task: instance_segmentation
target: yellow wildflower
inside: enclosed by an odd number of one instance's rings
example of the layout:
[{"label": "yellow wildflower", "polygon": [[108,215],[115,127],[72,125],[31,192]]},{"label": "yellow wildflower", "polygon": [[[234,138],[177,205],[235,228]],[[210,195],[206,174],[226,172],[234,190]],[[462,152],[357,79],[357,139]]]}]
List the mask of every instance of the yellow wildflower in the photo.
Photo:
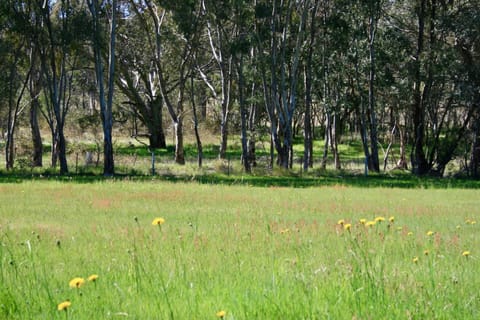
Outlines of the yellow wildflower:
[{"label": "yellow wildflower", "polygon": [[476,224],[476,220],[473,220],[469,223],[472,225]]},{"label": "yellow wildflower", "polygon": [[381,222],[385,221],[385,218],[381,216],[375,218],[375,222]]},{"label": "yellow wildflower", "polygon": [[61,311],[65,310],[65,311],[71,306],[71,302],[69,300],[65,300],[67,301],[62,302],[57,306],[57,310]]},{"label": "yellow wildflower", "polygon": [[155,218],[152,222],[152,225],[162,225],[165,221],[165,219],[160,217],[159,218]]},{"label": "yellow wildflower", "polygon": [[367,221],[365,224],[365,226],[370,227],[374,226],[376,223],[376,221]]},{"label": "yellow wildflower", "polygon": [[344,225],[344,230],[346,230],[350,231],[351,227],[351,225],[352,224],[348,223]]},{"label": "yellow wildflower", "polygon": [[99,276],[97,274],[93,274],[88,277],[88,281],[93,282],[95,282],[98,278]]},{"label": "yellow wildflower", "polygon": [[418,259],[419,261],[418,257],[415,257],[411,260],[415,263],[418,263]]},{"label": "yellow wildflower", "polygon": [[393,217],[392,215],[389,219],[389,220],[390,223],[394,223],[395,219],[394,215]]},{"label": "yellow wildflower", "polygon": [[470,251],[464,251],[462,254],[462,256],[468,257],[470,255]]},{"label": "yellow wildflower", "polygon": [[428,231],[427,234],[427,236],[431,236],[435,233],[432,231]]},{"label": "yellow wildflower", "polygon": [[279,232],[282,234],[288,233],[291,231],[287,228],[285,229],[283,229]]},{"label": "yellow wildflower", "polygon": [[360,223],[364,225],[366,225],[364,224],[368,221],[367,220],[363,218],[359,220]]},{"label": "yellow wildflower", "polygon": [[337,224],[340,225],[344,225],[345,221],[344,219],[339,219],[341,220],[338,220]]},{"label": "yellow wildflower", "polygon": [[424,255],[428,256],[429,254],[429,250],[424,250]]},{"label": "yellow wildflower", "polygon": [[72,288],[80,288],[85,282],[85,280],[83,278],[77,277],[70,280],[69,285]]},{"label": "yellow wildflower", "polygon": [[217,317],[220,318],[224,318],[226,315],[226,311],[222,310],[220,312],[219,310],[216,314]]}]

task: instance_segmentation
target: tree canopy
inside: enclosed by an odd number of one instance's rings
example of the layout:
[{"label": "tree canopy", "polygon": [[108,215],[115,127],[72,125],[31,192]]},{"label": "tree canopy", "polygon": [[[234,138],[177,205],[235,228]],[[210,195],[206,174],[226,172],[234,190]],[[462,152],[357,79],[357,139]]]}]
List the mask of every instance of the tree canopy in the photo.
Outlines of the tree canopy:
[{"label": "tree canopy", "polygon": [[[302,138],[304,149],[302,161],[304,171],[316,166],[323,167],[330,152],[337,169],[341,168],[339,145],[347,134],[361,143],[367,170],[384,171],[395,146],[396,167],[411,170],[412,174],[442,176],[451,160],[462,159],[459,171],[478,178],[480,157],[480,1],[404,0],[387,1],[299,0],[270,1],[152,0],[3,0],[0,5],[0,118],[5,140],[6,168],[13,168],[15,161],[15,138],[23,118],[28,118],[32,134],[32,155],[37,165],[41,165],[42,143],[39,118],[47,125],[52,147],[52,165],[60,164],[60,173],[68,173],[66,128],[78,119],[97,118],[102,123],[104,174],[114,174],[112,131],[115,122],[133,124],[131,136],[147,144],[150,150],[166,147],[166,128],[171,126],[175,137],[175,162],[185,164],[184,135],[186,119],[193,120],[198,151],[202,155],[199,122],[218,136],[219,158],[225,158],[228,143],[234,134],[241,137],[243,163],[246,173],[256,164],[255,146],[260,138],[270,140],[270,165],[291,168],[294,161],[293,142]],[[321,159],[314,159],[313,140],[324,140]]]}]

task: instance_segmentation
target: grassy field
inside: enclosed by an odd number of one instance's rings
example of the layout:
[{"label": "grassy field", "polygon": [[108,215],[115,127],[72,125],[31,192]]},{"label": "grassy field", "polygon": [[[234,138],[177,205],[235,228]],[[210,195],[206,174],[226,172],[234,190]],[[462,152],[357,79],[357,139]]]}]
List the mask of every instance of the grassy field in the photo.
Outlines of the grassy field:
[{"label": "grassy field", "polygon": [[[24,181],[0,184],[0,319],[218,319],[423,319],[480,319],[479,234],[476,219],[479,214],[478,190],[452,188],[363,188],[338,185],[298,188],[273,186],[235,185],[157,181],[92,181],[85,183],[58,181]],[[164,218],[164,224],[152,225],[155,218]],[[87,281],[90,275],[99,275],[95,281]]]}]

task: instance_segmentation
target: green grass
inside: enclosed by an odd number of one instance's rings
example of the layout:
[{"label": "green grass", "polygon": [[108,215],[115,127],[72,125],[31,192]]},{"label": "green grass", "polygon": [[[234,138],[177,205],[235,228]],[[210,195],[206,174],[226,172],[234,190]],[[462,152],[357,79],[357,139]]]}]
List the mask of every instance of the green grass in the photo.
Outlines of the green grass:
[{"label": "green grass", "polygon": [[[302,188],[181,182],[93,180],[86,184],[63,181],[24,181],[0,185],[0,319],[215,319],[218,311],[225,310],[227,319],[478,319],[480,315],[480,279],[476,273],[480,270],[478,224],[472,224],[478,215],[478,191],[465,189],[438,189],[362,188],[340,185]],[[69,288],[69,281],[75,277],[87,278],[90,274],[99,274],[98,281],[85,283],[81,288]],[[387,220],[368,228],[358,222],[362,218],[372,220],[380,216]],[[66,311],[57,311],[57,305],[69,298],[72,306]],[[161,227],[150,224],[158,216],[166,221]],[[472,253],[467,257],[461,255],[466,250]],[[344,224],[351,224],[350,230],[345,230]],[[388,222],[390,216],[396,217],[393,223]],[[337,224],[343,218],[344,225]]]}]

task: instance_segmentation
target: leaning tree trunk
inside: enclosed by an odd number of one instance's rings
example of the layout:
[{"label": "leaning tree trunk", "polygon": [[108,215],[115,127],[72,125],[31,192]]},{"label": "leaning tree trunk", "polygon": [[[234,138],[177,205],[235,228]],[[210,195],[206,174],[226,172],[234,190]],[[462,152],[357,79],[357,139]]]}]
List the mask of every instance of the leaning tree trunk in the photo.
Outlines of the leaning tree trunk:
[{"label": "leaning tree trunk", "polygon": [[228,140],[228,130],[230,107],[230,94],[231,88],[232,66],[232,56],[228,60],[228,70],[223,59],[219,63],[221,71],[222,90],[221,117],[220,132],[221,138],[219,154],[219,159],[226,159],[227,146]]},{"label": "leaning tree trunk", "polygon": [[196,103],[195,98],[194,77],[194,73],[192,72],[190,77],[191,91],[190,93],[192,109],[193,117],[194,131],[196,140],[197,150],[197,159],[198,167],[200,168],[202,167],[203,159],[203,149],[198,126],[199,121],[198,120]]}]

